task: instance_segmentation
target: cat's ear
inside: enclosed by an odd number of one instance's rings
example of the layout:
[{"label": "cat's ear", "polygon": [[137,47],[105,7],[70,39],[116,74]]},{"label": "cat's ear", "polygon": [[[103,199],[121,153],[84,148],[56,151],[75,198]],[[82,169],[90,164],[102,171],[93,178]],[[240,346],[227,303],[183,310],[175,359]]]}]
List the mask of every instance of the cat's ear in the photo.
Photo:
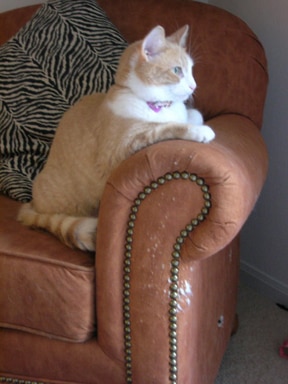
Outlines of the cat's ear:
[{"label": "cat's ear", "polygon": [[144,39],[142,42],[141,52],[143,57],[148,61],[160,52],[165,44],[165,31],[163,27],[159,26],[153,28]]},{"label": "cat's ear", "polygon": [[184,48],[186,48],[186,45],[189,32],[189,27],[188,25],[184,25],[184,26],[171,35],[167,38],[168,40],[179,45]]}]

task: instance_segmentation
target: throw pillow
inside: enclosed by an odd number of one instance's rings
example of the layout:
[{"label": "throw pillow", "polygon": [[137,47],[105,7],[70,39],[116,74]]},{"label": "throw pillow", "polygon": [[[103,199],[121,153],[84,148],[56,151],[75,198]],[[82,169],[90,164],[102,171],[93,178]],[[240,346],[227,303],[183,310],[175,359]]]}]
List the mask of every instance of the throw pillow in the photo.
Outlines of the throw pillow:
[{"label": "throw pillow", "polygon": [[113,78],[119,59],[126,45],[125,41],[94,0],[49,0],[15,36],[0,48],[0,191],[16,200],[29,201],[31,197],[33,180],[45,163],[59,120],[65,111],[83,96],[95,92],[106,92],[113,82]]}]

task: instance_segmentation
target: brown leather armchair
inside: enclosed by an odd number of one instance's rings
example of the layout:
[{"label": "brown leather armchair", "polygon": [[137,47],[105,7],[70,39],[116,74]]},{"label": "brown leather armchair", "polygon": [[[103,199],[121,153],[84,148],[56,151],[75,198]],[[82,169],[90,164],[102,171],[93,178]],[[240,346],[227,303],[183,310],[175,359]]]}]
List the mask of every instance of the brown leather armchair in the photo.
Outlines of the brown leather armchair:
[{"label": "brown leather armchair", "polygon": [[[27,383],[51,383],[114,384],[130,383],[141,384],[213,384],[233,328],[236,306],[239,264],[239,232],[257,201],[267,173],[267,152],[260,133],[268,77],[265,55],[258,39],[244,23],[227,12],[206,4],[181,0],[100,0],[110,18],[129,42],[142,38],[151,27],[161,24],[170,32],[186,23],[190,25],[190,48],[196,60],[195,75],[198,86],[194,101],[216,133],[216,139],[208,144],[180,141],[166,141],[143,149],[122,163],[109,179],[100,207],[96,255],[70,249],[48,234],[23,227],[15,220],[20,203],[1,195],[0,201],[0,382]],[[2,13],[0,20],[1,44],[31,17],[37,6]]]}]

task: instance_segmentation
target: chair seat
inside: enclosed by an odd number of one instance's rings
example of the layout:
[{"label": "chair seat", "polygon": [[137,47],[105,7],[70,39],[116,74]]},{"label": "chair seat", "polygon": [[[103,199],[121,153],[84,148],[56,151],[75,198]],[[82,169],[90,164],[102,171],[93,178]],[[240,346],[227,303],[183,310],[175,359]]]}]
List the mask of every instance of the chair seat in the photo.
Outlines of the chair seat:
[{"label": "chair seat", "polygon": [[90,339],[95,332],[95,266],[94,254],[70,249],[48,233],[32,230],[15,221],[20,203],[0,195],[0,272],[1,276],[0,283],[0,327],[19,330],[52,338],[74,342],[80,342]]}]

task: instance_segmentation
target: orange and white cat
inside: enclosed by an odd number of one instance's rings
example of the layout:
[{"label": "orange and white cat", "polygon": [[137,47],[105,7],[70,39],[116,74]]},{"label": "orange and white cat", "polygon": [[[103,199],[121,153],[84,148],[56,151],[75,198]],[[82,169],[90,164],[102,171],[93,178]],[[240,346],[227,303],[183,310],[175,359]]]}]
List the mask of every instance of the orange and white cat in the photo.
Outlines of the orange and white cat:
[{"label": "orange and white cat", "polygon": [[18,219],[27,226],[45,229],[55,235],[68,246],[91,251],[95,250],[95,242],[97,222],[97,211],[106,181],[112,171],[122,161],[133,153],[146,146],[163,140],[174,139],[192,140],[206,143],[214,139],[215,134],[211,128],[203,124],[202,114],[194,109],[187,109],[184,103],[194,92],[196,84],[192,74],[193,61],[185,49],[189,26],[184,26],[169,37],[165,37],[165,30],[159,25],[149,32],[145,38],[128,46],[121,57],[114,84],[106,94],[94,94],[85,97],[65,113],[57,129],[46,164],[33,183],[32,201],[22,206],[19,212]]}]

